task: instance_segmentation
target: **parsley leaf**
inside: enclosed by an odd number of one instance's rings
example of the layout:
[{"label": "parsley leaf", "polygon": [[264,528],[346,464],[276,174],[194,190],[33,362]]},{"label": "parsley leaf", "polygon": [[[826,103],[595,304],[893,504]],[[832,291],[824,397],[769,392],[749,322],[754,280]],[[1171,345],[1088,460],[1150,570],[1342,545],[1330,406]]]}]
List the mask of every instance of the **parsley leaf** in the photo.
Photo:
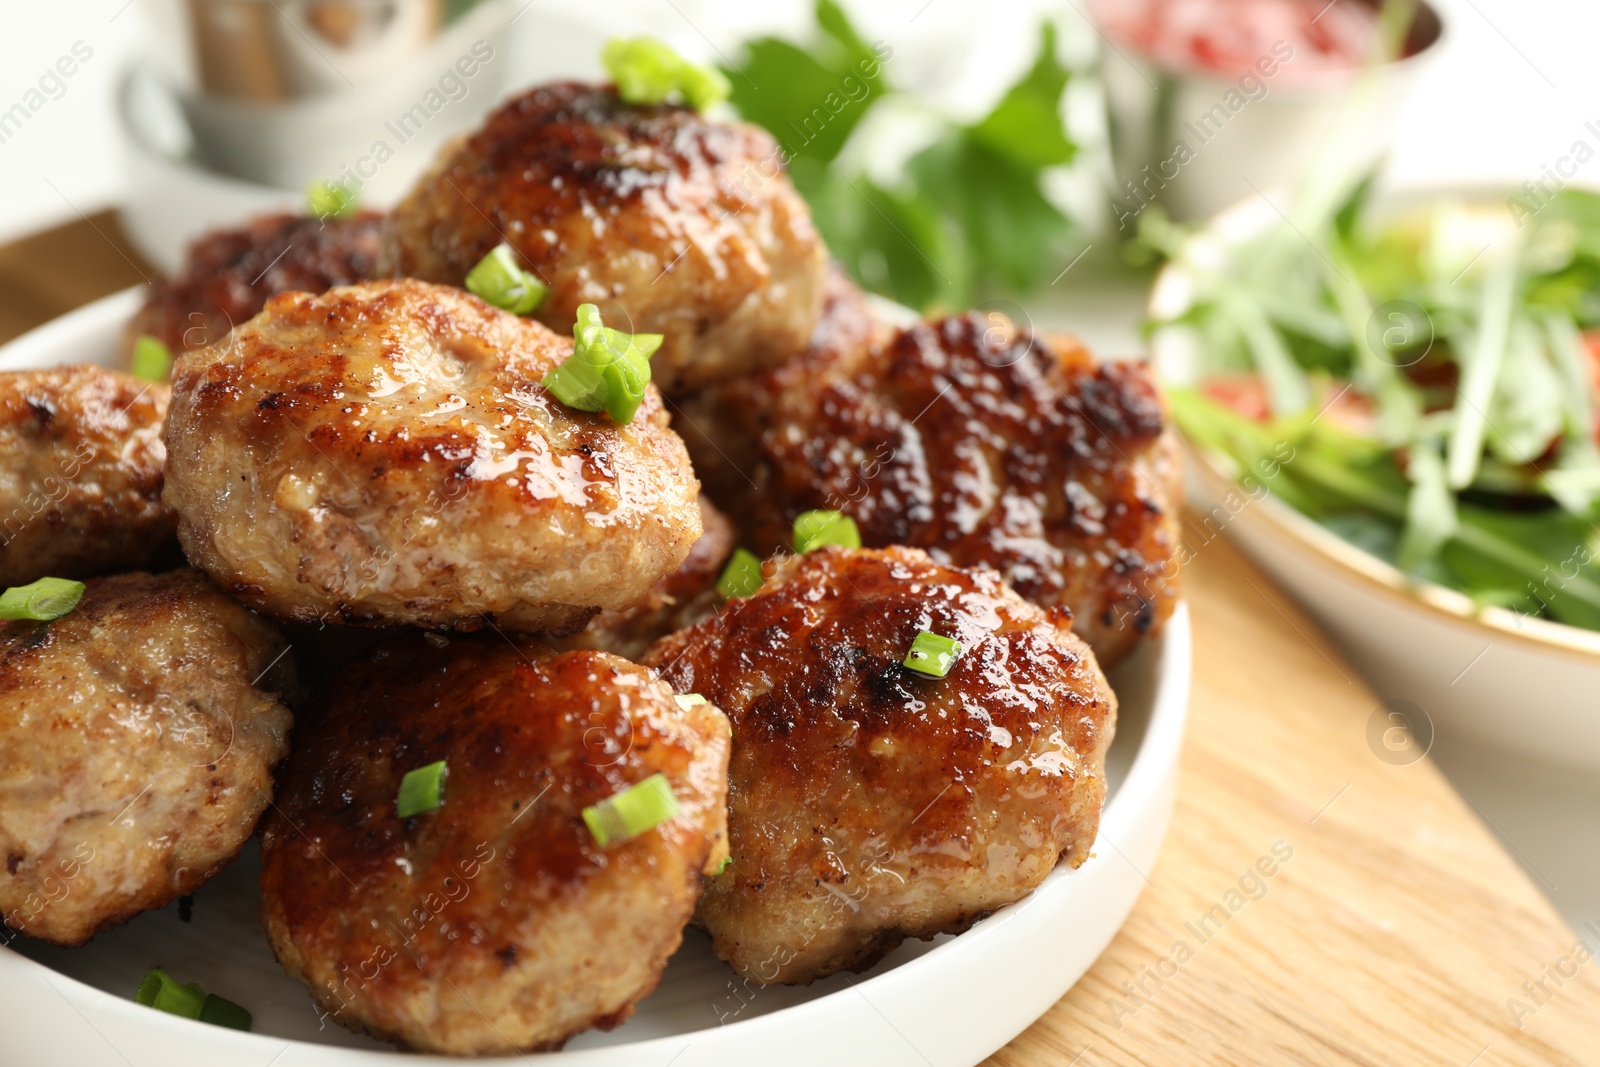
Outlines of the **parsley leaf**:
[{"label": "parsley leaf", "polygon": [[981,120],[966,126],[946,119],[933,142],[905,162],[892,185],[885,186],[840,162],[840,155],[870,109],[894,91],[883,76],[894,50],[883,43],[868,44],[834,0],[818,0],[814,13],[819,35],[809,48],[768,36],[746,44],[742,65],[726,71],[733,85],[731,100],[745,119],[766,127],[783,146],[792,181],[805,198],[832,253],[862,285],[917,308],[972,304],[979,289],[999,285],[1022,292],[1047,282],[1059,267],[1057,252],[1073,233],[1073,224],[1041,191],[1043,172],[1072,162],[1077,151],[1061,117],[1061,99],[1070,75],[1056,57],[1056,28],[1043,24],[1036,61]]},{"label": "parsley leaf", "polygon": [[1042,264],[1048,269],[1050,251],[1072,230],[1071,223],[1039,190],[1037,172],[1020,165],[964,129],[951,132],[910,160],[907,170],[924,197],[936,204],[956,234],[961,248],[982,280],[997,279],[1016,290],[1025,290],[1038,283]]},{"label": "parsley leaf", "polygon": [[[814,17],[825,35],[811,52],[781,39],[766,37],[747,42],[742,65],[723,69],[732,86],[730,100],[744,118],[768,129],[791,157],[828,162],[834,160],[873,102],[885,92],[879,53],[859,36],[834,0],[818,0]],[[885,56],[893,52],[884,45]]]},{"label": "parsley leaf", "polygon": [[973,138],[1023,167],[1040,169],[1071,162],[1076,154],[1076,146],[1069,137],[1060,115],[1061,99],[1070,75],[1056,57],[1056,27],[1047,21],[1041,28],[1040,52],[1032,69],[1005,94],[989,115],[967,130]]}]

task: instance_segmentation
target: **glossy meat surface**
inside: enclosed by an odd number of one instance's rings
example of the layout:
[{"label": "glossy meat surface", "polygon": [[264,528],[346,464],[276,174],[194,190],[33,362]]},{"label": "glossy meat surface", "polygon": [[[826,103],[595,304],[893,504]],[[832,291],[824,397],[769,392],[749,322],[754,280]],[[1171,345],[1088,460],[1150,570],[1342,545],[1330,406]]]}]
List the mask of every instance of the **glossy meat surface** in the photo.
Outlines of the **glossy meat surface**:
[{"label": "glossy meat surface", "polygon": [[657,639],[711,615],[722,602],[714,587],[736,544],[733,526],[702,493],[699,503],[703,532],[680,567],[657,582],[643,599],[626,610],[601,612],[583,630],[571,636],[551,639],[551,644],[558,648],[592,648],[609,651],[636,663]]},{"label": "glossy meat surface", "polygon": [[1024,597],[1046,607],[1071,609],[1075,628],[1105,664],[1117,661],[1169,616],[1178,596],[1177,532],[1169,421],[1151,371],[1142,364],[1098,360],[1070,339],[1051,344],[1028,334],[1014,334],[973,313],[918,325],[881,345],[820,346],[790,365],[709,391],[684,407],[685,439],[718,504],[730,513],[752,544],[766,550],[788,543],[793,517],[810,509],[841,510],[855,519],[867,546],[908,545],[955,566],[993,566]]},{"label": "glossy meat surface", "polygon": [[[903,940],[957,930],[1034,889],[1063,857],[1074,866],[1084,862],[1094,841],[1105,793],[1104,756],[1115,729],[1116,700],[1088,649],[1056,618],[1009,591],[992,571],[949,569],[912,549],[850,550],[829,547],[782,563],[756,596],[730,601],[719,615],[659,641],[646,658],[677,691],[700,693],[727,713],[734,731],[729,793],[730,867],[712,880],[698,910],[718,955],[751,981],[799,983],[873,963]],[[958,640],[964,648],[945,678],[926,677],[901,666],[914,637],[925,630]]]},{"label": "glossy meat surface", "polygon": [[[583,1028],[616,1026],[653,987],[693,911],[704,877],[726,854],[727,719],[707,704],[681,709],[668,687],[642,668],[597,650],[556,653],[524,639],[515,646],[495,635],[444,636],[401,637],[367,654],[312,710],[315,721],[298,738],[277,809],[262,828],[262,913],[269,939],[284,968],[307,983],[321,1009],[339,1023],[413,1049],[455,1054],[486,1054],[556,1047]],[[681,814],[625,842],[599,846],[583,821],[582,810],[658,773],[667,776]],[[448,764],[441,808],[403,820],[394,807],[404,773],[442,759]]]},{"label": "glossy meat surface", "polygon": [[222,595],[202,573],[187,568],[158,575],[136,573],[91,580],[78,608],[51,623],[0,622],[0,910],[7,924],[34,937],[71,945],[197,889],[239,853],[272,795],[271,769],[287,754],[292,715],[281,695],[295,691],[293,660],[275,627]]},{"label": "glossy meat surface", "polygon": [[822,309],[806,350],[777,370],[746,375],[677,399],[672,408],[672,425],[687,445],[707,496],[732,513],[739,528],[751,527],[756,509],[766,505],[771,473],[762,455],[762,442],[778,403],[786,391],[855,371],[897,332],[874,312],[866,297],[841,266],[829,264]]},{"label": "glossy meat surface", "polygon": [[231,329],[259,314],[270,296],[289,291],[319,292],[375,277],[383,217],[375,212],[361,212],[350,217],[322,219],[300,215],[276,214],[257,217],[240,227],[215,230],[190,243],[183,267],[174,276],[154,282],[128,330],[130,339],[145,333],[159,338],[175,354],[213,344],[225,338]]},{"label": "glossy meat surface", "polygon": [[166,500],[181,516],[179,535],[191,560],[247,604],[290,621],[411,624],[430,628],[540,630],[579,626],[600,608],[627,609],[684,560],[701,531],[694,474],[652,388],[629,426],[563,406],[539,385],[544,374],[570,355],[573,342],[452,288],[405,280],[364,283],[319,295],[281,294],[224,345],[189,353],[178,362],[169,428]]},{"label": "glossy meat surface", "polygon": [[178,559],[175,515],[161,503],[165,449],[161,434],[170,394],[168,388],[96,366],[78,366],[0,373],[0,587],[26,584],[45,575],[72,578],[143,568]]},{"label": "glossy meat surface", "polygon": [[785,359],[804,348],[821,306],[825,251],[807,210],[780,166],[780,150],[768,134],[749,124],[712,122],[685,108],[628,106],[609,88],[559,82],[518,95],[491,114],[479,131],[448,149],[391,214],[381,264],[384,272],[459,285],[479,259],[506,240],[551,289],[535,316],[558,331],[570,330],[579,303],[596,303],[606,323],[635,332],[664,333],[665,343],[652,359],[653,378],[669,396]]}]

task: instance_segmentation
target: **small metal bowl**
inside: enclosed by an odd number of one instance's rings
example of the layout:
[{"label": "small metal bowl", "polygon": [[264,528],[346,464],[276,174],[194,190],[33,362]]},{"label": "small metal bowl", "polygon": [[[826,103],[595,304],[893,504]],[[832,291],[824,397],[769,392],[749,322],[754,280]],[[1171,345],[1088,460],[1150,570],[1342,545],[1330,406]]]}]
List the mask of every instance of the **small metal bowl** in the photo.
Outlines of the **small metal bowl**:
[{"label": "small metal bowl", "polygon": [[[1106,99],[1113,164],[1112,213],[1120,234],[1130,237],[1144,208],[1155,202],[1179,221],[1204,221],[1257,190],[1295,182],[1334,140],[1345,162],[1377,159],[1388,145],[1393,117],[1443,36],[1443,23],[1433,7],[1419,2],[1402,59],[1363,71],[1323,72],[1284,78],[1294,59],[1268,53],[1232,78],[1210,68],[1165,66],[1102,26],[1103,56],[1100,66]],[[1374,7],[1377,0],[1346,0]]]},{"label": "small metal bowl", "polygon": [[148,30],[137,66],[177,103],[192,134],[194,156],[208,169],[237,179],[300,192],[313,180],[341,182],[363,195],[393,193],[394,176],[407,165],[387,166],[390,157],[432,149],[473,124],[499,96],[507,78],[506,29],[512,17],[508,0],[148,0],[140,7]]}]

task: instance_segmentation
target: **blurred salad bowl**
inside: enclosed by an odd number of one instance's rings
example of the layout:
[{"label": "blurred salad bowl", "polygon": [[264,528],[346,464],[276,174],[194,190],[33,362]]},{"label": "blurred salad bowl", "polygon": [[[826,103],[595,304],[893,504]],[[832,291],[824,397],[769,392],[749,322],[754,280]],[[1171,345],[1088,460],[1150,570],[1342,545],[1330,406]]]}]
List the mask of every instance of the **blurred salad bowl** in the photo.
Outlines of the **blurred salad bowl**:
[{"label": "blurred salad bowl", "polygon": [[1572,188],[1531,197],[1522,189],[1417,190],[1373,200],[1372,183],[1327,180],[1293,197],[1272,191],[1243,202],[1193,233],[1155,221],[1144,236],[1169,256],[1148,302],[1154,362],[1172,390],[1174,410],[1190,449],[1191,536],[1199,545],[1229,535],[1328,630],[1383,698],[1368,734],[1377,755],[1396,764],[1420,757],[1438,737],[1600,770],[1600,456],[1596,436],[1600,325],[1600,195]]}]

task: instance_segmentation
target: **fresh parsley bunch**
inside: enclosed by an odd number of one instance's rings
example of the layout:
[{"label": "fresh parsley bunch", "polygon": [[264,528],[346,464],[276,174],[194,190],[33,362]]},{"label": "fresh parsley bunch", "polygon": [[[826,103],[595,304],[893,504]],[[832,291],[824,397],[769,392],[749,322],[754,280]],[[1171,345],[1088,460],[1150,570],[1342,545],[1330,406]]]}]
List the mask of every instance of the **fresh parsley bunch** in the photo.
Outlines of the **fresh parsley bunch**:
[{"label": "fresh parsley bunch", "polygon": [[745,119],[763,125],[779,142],[792,180],[806,199],[832,252],[864,286],[921,310],[932,305],[969,306],[978,294],[997,285],[1015,293],[1032,289],[1052,277],[1056,251],[1073,232],[1073,224],[1040,190],[1041,177],[1048,169],[1071,162],[1077,152],[1061,118],[1061,98],[1070,75],[1057,59],[1055,26],[1042,26],[1036,63],[981,120],[968,125],[944,120],[938,137],[908,161],[898,181],[884,186],[840,163],[841,153],[870,110],[896,92],[885,77],[894,52],[888,43],[867,43],[834,0],[817,0],[817,39],[808,47],[768,36],[747,42],[740,66],[726,68],[733,103]]}]

